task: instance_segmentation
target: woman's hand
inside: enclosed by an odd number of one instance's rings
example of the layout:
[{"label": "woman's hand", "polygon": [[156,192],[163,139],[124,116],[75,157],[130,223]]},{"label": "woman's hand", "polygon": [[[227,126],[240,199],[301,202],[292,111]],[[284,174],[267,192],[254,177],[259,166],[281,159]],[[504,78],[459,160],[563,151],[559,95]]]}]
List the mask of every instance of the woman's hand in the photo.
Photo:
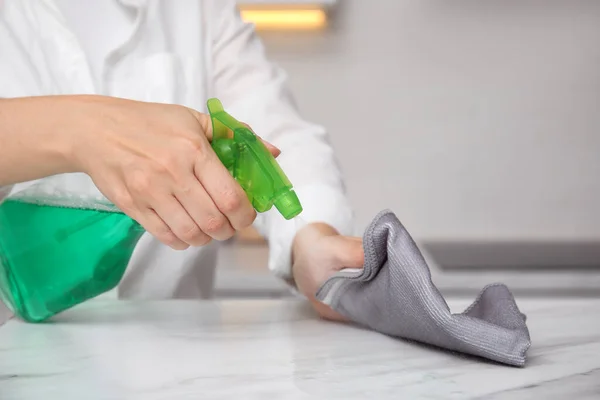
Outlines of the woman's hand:
[{"label": "woman's hand", "polygon": [[[213,239],[223,240],[232,236],[235,231],[249,226],[257,215],[242,189],[224,167],[210,146],[212,126],[209,116],[182,106],[140,102],[104,96],[72,95],[0,99],[0,185],[4,185],[38,179],[57,174],[75,172],[86,172],[105,196],[162,242],[176,249],[202,245]],[[266,143],[270,151],[276,156],[280,151]]]},{"label": "woman's hand", "polygon": [[329,278],[339,271],[345,268],[361,268],[364,264],[364,255],[361,238],[342,236],[331,226],[319,223],[307,225],[297,233],[293,243],[292,254],[292,270],[294,279],[299,291],[306,296],[315,310],[321,317],[332,320],[345,321],[344,317],[316,299],[315,295],[320,286]]},{"label": "woman's hand", "polygon": [[[140,223],[146,230],[171,247],[177,249],[204,245],[212,239],[223,240],[230,238],[236,230],[248,227],[255,219],[256,213],[243,190],[222,164],[210,146],[209,141],[212,137],[212,125],[209,116],[182,106],[139,102],[100,96],[79,96],[71,98],[73,125],[76,129],[73,150],[74,160],[79,170],[88,174],[103,194],[124,212]],[[274,155],[278,153],[277,149],[269,146]]]}]

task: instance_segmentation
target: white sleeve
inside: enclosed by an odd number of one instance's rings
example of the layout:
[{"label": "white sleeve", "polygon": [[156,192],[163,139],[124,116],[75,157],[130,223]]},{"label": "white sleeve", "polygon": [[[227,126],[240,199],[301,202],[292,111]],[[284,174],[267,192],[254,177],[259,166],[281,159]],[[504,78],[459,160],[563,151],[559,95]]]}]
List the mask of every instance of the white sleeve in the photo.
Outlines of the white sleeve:
[{"label": "white sleeve", "polygon": [[[250,125],[257,134],[281,149],[282,153],[278,158],[278,162],[292,183],[304,209],[301,215],[303,222],[323,222],[331,225],[343,234],[353,234],[353,213],[346,194],[342,177],[325,129],[301,119],[288,89],[284,71],[268,61],[262,44],[256,35],[253,26],[243,22],[233,0],[215,0],[213,4],[217,13],[216,24],[211,28],[213,67],[211,79],[214,86],[213,95],[222,101],[226,110],[238,119]],[[285,221],[274,209],[269,212],[259,216],[255,225],[267,238],[270,246],[269,267],[276,275],[290,282],[291,274],[291,245],[297,229],[295,221]]]}]

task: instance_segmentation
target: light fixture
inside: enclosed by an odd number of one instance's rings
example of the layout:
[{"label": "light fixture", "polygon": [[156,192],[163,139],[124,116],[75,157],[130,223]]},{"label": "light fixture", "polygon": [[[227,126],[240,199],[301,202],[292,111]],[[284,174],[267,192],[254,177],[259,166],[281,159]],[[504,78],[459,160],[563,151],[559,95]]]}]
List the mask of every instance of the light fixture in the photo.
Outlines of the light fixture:
[{"label": "light fixture", "polygon": [[318,30],[326,27],[328,22],[328,11],[336,2],[336,0],[324,0],[326,1],[312,0],[278,1],[276,0],[238,0],[238,3],[242,17],[246,21],[254,24],[257,30]]}]

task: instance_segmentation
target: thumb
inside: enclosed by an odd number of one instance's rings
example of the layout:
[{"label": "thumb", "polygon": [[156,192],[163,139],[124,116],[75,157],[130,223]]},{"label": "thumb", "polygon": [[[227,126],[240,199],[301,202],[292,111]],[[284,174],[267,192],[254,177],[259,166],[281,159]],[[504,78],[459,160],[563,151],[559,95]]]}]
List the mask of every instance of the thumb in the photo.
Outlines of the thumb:
[{"label": "thumb", "polygon": [[281,154],[281,150],[272,144],[263,139],[259,137],[259,138],[272,155],[276,158]]},{"label": "thumb", "polygon": [[251,127],[251,126],[243,122],[241,122],[244,126],[253,132],[261,141],[265,146],[270,153],[276,158],[281,154],[281,150],[272,144],[258,136]]},{"label": "thumb", "polygon": [[212,123],[210,115],[202,113],[190,108],[186,107],[184,109],[188,111],[197,121],[202,131],[209,142],[212,141],[213,135],[213,130]]},{"label": "thumb", "polygon": [[364,266],[364,252],[361,238],[342,236],[335,236],[335,253],[340,269],[347,268],[359,268]]},{"label": "thumb", "polygon": [[[207,139],[212,142],[213,134],[212,123],[210,115],[202,113],[190,108],[186,108],[191,114],[198,122]],[[281,154],[281,150],[272,144],[261,138],[257,134],[257,136],[263,143],[271,154],[276,158]],[[249,125],[245,123],[240,122],[249,129],[254,133],[255,133]]]}]

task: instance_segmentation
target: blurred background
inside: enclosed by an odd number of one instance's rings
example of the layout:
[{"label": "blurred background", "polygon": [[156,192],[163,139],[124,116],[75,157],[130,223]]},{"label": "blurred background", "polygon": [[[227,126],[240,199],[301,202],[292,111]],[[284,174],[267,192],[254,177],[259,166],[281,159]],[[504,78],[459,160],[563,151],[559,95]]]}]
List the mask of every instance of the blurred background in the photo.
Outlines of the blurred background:
[{"label": "blurred background", "polygon": [[[357,235],[385,207],[393,210],[419,242],[431,264],[435,282],[444,293],[472,294],[488,283],[501,280],[518,294],[600,295],[600,2],[592,0],[546,1],[508,0],[474,1],[423,0],[239,1],[244,18],[256,24],[271,59],[287,70],[293,92],[304,117],[327,127],[346,177],[347,187],[357,215]],[[267,247],[251,230],[229,242],[220,257],[216,280],[216,296],[285,296],[285,287],[266,271]]]}]

